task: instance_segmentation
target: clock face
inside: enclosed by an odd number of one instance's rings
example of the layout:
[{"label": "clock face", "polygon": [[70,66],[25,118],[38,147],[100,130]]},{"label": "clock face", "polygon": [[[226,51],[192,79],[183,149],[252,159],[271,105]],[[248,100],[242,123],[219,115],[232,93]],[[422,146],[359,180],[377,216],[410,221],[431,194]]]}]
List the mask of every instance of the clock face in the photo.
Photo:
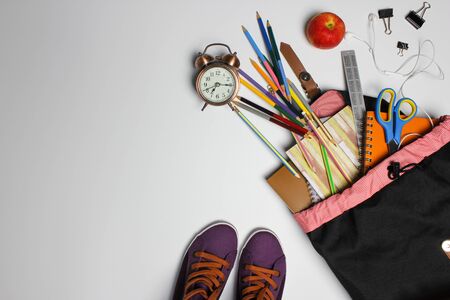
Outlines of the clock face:
[{"label": "clock face", "polygon": [[234,94],[236,90],[236,80],[231,71],[226,68],[218,66],[214,66],[207,69],[200,75],[198,89],[202,97],[213,104],[225,104]]}]

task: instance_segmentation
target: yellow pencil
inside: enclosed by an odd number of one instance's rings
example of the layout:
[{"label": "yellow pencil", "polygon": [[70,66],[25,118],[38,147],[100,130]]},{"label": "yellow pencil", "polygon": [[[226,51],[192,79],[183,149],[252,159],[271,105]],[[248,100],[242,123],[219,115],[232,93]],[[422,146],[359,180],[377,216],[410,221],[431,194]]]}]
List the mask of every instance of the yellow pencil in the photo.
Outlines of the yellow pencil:
[{"label": "yellow pencil", "polygon": [[301,110],[305,112],[309,117],[313,119],[324,132],[328,140],[329,140],[336,146],[338,145],[337,144],[333,137],[332,137],[330,133],[323,124],[317,116],[312,110],[309,110],[297,94],[298,91],[295,91],[291,86],[290,89],[292,97]]},{"label": "yellow pencil", "polygon": [[299,98],[295,92],[292,88],[291,86],[290,88],[289,86],[292,97],[297,105],[299,106],[301,110],[310,116],[311,114],[311,112],[310,112]]},{"label": "yellow pencil", "polygon": [[263,93],[256,88],[244,79],[242,78],[240,78],[240,82],[263,100],[269,105],[272,107],[276,107],[275,102],[270,99]]},{"label": "yellow pencil", "polygon": [[[280,98],[281,97],[279,88],[276,85],[270,78],[263,70],[259,65],[258,63],[251,59],[250,60],[252,64],[256,70],[263,78],[265,80],[275,93],[279,93]],[[302,124],[304,126],[306,126],[304,121],[301,119],[297,117],[296,120]]]},{"label": "yellow pencil", "polygon": [[[295,134],[291,132],[291,133],[299,148],[305,158],[305,160],[314,173],[316,173],[316,169],[313,163],[312,164],[312,159],[310,155],[301,142],[300,138]],[[257,62],[256,62],[250,58],[251,63],[256,70],[264,79],[269,85],[272,89],[275,92],[279,91],[278,87],[275,84],[270,78],[262,69]],[[301,121],[301,119],[298,120]]]},{"label": "yellow pencil", "polygon": [[263,100],[272,107],[276,108],[280,113],[280,114],[284,115],[289,119],[299,125],[303,127],[305,127],[306,126],[304,122],[297,116],[292,117],[282,106],[278,105],[266,95],[261,91],[247,81],[243,78],[241,76],[240,81],[240,82]]}]

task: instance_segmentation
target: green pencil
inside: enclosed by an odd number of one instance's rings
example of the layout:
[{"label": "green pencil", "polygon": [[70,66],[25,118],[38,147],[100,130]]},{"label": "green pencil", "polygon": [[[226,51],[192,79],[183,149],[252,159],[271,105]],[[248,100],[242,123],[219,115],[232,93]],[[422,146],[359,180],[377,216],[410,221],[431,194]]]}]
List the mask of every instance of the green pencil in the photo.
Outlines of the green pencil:
[{"label": "green pencil", "polygon": [[336,188],[333,179],[327,153],[325,148],[321,143],[320,145],[321,151],[324,163],[327,176],[331,192],[332,195],[336,193]]}]

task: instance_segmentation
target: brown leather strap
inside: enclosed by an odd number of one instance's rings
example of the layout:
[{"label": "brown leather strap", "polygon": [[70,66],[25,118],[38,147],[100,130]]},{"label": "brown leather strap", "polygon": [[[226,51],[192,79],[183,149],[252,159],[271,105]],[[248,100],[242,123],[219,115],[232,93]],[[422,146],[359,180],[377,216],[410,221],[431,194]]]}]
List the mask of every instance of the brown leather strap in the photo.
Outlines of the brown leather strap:
[{"label": "brown leather strap", "polygon": [[298,57],[290,45],[282,42],[281,41],[280,50],[283,55],[300,82],[302,87],[306,94],[309,99],[313,101],[318,98],[321,94],[320,89],[317,84],[309,73],[308,73]]}]

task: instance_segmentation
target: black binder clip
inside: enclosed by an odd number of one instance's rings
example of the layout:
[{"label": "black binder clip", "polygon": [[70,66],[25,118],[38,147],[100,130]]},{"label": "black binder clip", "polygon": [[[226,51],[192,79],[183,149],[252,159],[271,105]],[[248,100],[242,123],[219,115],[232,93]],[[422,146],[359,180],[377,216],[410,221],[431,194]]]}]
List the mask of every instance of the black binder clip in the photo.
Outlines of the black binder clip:
[{"label": "black binder clip", "polygon": [[392,31],[390,28],[390,18],[393,17],[393,8],[388,8],[386,9],[382,9],[378,10],[378,15],[381,20],[382,18],[385,28],[385,34],[389,35],[393,32]]},{"label": "black binder clip", "polygon": [[[422,7],[419,9],[415,11],[410,11],[405,18],[414,28],[419,29],[423,25],[425,21],[423,18],[424,15],[426,10],[430,8],[431,8],[431,6],[428,2],[424,2]],[[420,16],[419,14],[420,12]]]},{"label": "black binder clip", "polygon": [[397,55],[402,56],[404,55],[404,51],[408,50],[408,44],[400,41],[398,41],[397,46],[397,47],[399,50],[397,54]]}]

